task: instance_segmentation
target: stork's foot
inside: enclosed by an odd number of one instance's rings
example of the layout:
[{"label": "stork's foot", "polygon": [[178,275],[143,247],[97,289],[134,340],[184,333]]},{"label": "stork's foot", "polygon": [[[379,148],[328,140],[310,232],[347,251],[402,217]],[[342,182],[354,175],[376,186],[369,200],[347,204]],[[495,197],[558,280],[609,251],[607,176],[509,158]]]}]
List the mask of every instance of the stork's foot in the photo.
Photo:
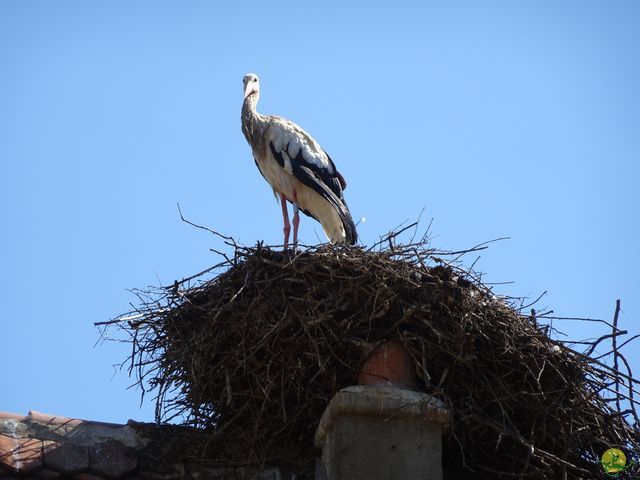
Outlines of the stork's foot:
[{"label": "stork's foot", "polygon": [[298,244],[296,243],[292,243],[285,245],[282,252],[288,255],[295,255],[298,251]]},{"label": "stork's foot", "polygon": [[287,247],[289,248],[284,249],[282,253],[284,258],[289,258],[289,259],[293,258],[297,254],[297,250],[292,246]]}]

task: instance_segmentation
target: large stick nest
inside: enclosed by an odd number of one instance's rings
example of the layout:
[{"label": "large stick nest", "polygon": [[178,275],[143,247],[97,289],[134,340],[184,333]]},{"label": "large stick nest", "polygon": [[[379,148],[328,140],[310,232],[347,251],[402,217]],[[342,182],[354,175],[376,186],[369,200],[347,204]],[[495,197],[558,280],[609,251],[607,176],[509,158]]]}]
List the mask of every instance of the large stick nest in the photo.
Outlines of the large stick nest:
[{"label": "large stick nest", "polygon": [[[131,343],[130,372],[136,372],[140,388],[156,390],[157,421],[178,420],[211,433],[206,447],[197,454],[231,461],[288,465],[308,474],[318,454],[312,440],[322,412],[337,390],[356,383],[358,371],[375,346],[388,338],[402,342],[415,362],[419,388],[442,399],[451,411],[452,423],[444,438],[444,478],[579,478],[601,476],[600,455],[610,447],[624,449],[630,462],[637,462],[640,443],[634,396],[638,384],[614,341],[623,332],[613,325],[612,333],[588,343],[582,353],[549,336],[549,327],[536,312],[522,314],[522,302],[497,296],[472,273],[456,265],[457,252],[437,252],[429,248],[424,238],[416,243],[396,244],[394,232],[372,248],[320,246],[286,253],[259,245],[250,249],[227,239],[234,252],[214,268],[165,288],[136,291],[142,303],[134,311],[103,324],[120,326]],[[595,346],[604,339],[613,339],[614,369],[595,357]],[[633,467],[624,474],[638,474]],[[626,364],[625,374],[617,368]]]}]

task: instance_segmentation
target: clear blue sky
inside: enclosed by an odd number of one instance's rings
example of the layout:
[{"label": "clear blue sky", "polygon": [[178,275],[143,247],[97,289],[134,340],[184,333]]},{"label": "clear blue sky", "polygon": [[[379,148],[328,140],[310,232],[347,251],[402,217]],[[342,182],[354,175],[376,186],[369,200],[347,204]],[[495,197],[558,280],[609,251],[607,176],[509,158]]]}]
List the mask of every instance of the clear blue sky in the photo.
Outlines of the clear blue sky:
[{"label": "clear blue sky", "polygon": [[[208,249],[220,243],[181,222],[175,206],[178,201],[187,217],[251,244],[258,240],[281,243],[281,211],[256,168],[240,128],[243,73],[254,72],[261,76],[261,112],[287,116],[308,130],[330,154],[349,183],[346,197],[354,217],[368,219],[358,230],[364,245],[425,209],[424,218],[433,218],[434,247],[457,249],[502,236],[512,237],[484,253],[478,265],[489,281],[514,281],[497,289],[504,294],[533,296],[550,291],[540,304],[564,316],[612,317],[616,297],[622,300],[621,326],[640,334],[639,240],[640,112],[640,5],[637,1],[411,2],[351,2],[239,2],[223,7],[214,2],[110,1],[0,1],[0,209],[3,224],[0,245],[0,361],[3,366],[0,409],[25,413],[30,409],[67,416],[118,422],[153,419],[152,402],[139,406],[139,392],[125,389],[132,381],[111,366],[125,358],[128,348],[110,343],[94,347],[99,334],[92,324],[127,311],[134,298],[126,289],[167,283],[200,270],[217,260]],[[606,332],[569,323],[556,325],[573,337],[597,336]],[[301,241],[313,244],[322,230],[306,216],[301,223]],[[640,374],[640,348],[628,356]]]}]

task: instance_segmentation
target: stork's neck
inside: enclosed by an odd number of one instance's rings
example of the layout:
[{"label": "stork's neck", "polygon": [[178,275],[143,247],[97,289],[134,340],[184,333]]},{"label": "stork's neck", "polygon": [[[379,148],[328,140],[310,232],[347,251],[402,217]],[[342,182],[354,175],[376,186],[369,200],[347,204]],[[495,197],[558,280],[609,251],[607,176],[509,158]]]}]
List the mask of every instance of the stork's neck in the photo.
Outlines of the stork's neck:
[{"label": "stork's neck", "polygon": [[244,99],[242,111],[244,116],[246,112],[252,115],[257,115],[256,107],[258,102],[258,92],[253,92]]},{"label": "stork's neck", "polygon": [[258,94],[254,93],[245,98],[243,102],[241,120],[242,118],[242,130],[248,142],[253,145],[255,145],[256,137],[261,130],[260,125],[263,116],[257,112],[256,108],[258,100]]}]

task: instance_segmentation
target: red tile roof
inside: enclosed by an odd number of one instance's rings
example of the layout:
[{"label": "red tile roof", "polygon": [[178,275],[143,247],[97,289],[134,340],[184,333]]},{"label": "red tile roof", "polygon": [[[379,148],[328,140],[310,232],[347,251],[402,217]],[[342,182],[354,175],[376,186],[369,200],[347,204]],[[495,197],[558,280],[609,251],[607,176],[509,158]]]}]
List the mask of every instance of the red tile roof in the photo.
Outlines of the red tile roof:
[{"label": "red tile roof", "polygon": [[26,416],[0,411],[0,470],[10,474],[23,474],[37,471],[41,473],[51,470],[52,478],[54,472],[67,475],[82,471],[87,471],[92,467],[95,472],[110,478],[121,477],[136,470],[137,461],[133,453],[136,448],[142,448],[147,441],[133,428],[134,422],[123,425],[87,421],[45,414],[32,410]]},{"label": "red tile roof", "polygon": [[133,479],[138,480],[142,477],[148,480],[173,480],[199,478],[232,478],[240,480],[263,479],[285,480],[294,477],[285,474],[277,467],[262,470],[250,467],[216,466],[184,458],[166,459],[161,471],[155,471],[154,466],[141,460],[141,452],[152,440],[144,434],[151,429],[160,429],[164,427],[130,420],[125,424],[116,424],[68,418],[31,411],[26,416],[0,411],[0,480],[21,479],[60,480],[70,478],[77,480]]}]

